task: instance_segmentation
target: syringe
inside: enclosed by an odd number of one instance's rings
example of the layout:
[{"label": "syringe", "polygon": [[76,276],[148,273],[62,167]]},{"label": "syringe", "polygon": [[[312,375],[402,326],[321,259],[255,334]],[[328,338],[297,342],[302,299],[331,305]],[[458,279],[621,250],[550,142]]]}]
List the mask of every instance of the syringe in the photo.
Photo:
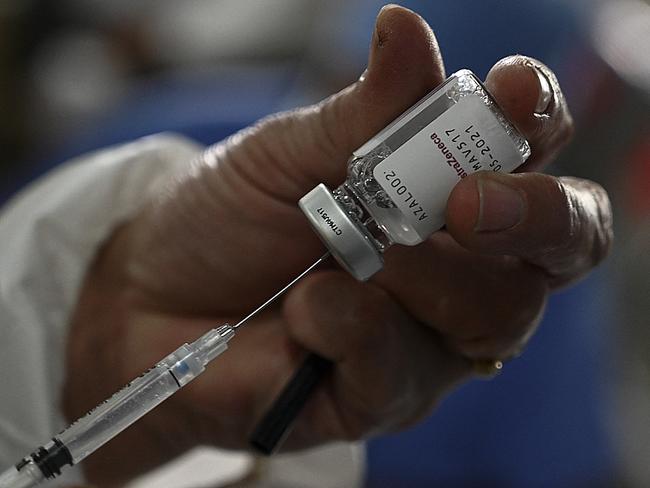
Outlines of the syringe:
[{"label": "syringe", "polygon": [[0,476],[0,488],[27,488],[59,475],[65,466],[77,464],[191,381],[204,371],[207,364],[227,349],[227,342],[235,335],[234,328],[227,324],[209,331],[191,344],[184,344],[166,357],[155,366],[57,435],[48,443],[38,448]]},{"label": "syringe", "polygon": [[227,324],[211,330],[190,344],[184,344],[142,375],[53,438],[50,442],[40,447],[0,475],[0,488],[29,488],[45,480],[57,477],[63,468],[77,464],[135,422],[203,372],[207,364],[226,350],[228,341],[235,335],[235,330],[275,300],[325,259],[330,254],[325,254],[264,303],[233,326]]}]

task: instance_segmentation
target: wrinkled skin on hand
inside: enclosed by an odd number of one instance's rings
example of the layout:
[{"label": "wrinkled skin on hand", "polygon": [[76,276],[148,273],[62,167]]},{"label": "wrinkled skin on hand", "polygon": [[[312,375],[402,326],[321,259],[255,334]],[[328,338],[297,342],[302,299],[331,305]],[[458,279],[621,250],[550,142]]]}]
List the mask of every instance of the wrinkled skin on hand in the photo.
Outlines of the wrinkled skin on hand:
[{"label": "wrinkled skin on hand", "polygon": [[[339,439],[355,439],[408,426],[430,413],[445,391],[472,376],[471,359],[509,358],[519,353],[539,322],[549,292],[581,277],[606,256],[611,240],[611,212],[606,194],[596,183],[572,178],[557,178],[534,172],[547,164],[570,138],[573,123],[554,75],[538,61],[514,55],[495,64],[485,83],[506,113],[532,144],[532,157],[517,174],[478,173],[462,180],[453,190],[447,206],[447,228],[417,247],[395,246],[387,251],[385,268],[367,283],[359,283],[331,262],[303,280],[282,300],[241,329],[228,350],[205,374],[92,457],[85,464],[89,478],[103,486],[115,485],[200,443],[246,449],[246,437],[307,352],[313,351],[335,362],[333,372],[308,402],[284,448],[297,449]],[[269,117],[208,150],[108,240],[89,271],[74,315],[68,350],[69,375],[65,393],[65,410],[71,421],[184,342],[193,340],[210,327],[243,317],[318,257],[324,249],[295,203],[320,181],[334,188],[345,179],[347,160],[352,151],[446,78],[434,32],[418,15],[399,7],[387,7],[380,12],[371,43],[368,69],[355,83],[317,105]],[[553,86],[552,98],[540,108],[541,75]]]}]

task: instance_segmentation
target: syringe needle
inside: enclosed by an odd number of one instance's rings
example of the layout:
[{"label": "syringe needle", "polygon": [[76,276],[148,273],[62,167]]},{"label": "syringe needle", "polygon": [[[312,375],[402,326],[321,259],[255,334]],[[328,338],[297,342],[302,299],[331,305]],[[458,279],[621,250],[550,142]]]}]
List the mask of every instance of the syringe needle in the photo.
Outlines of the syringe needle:
[{"label": "syringe needle", "polygon": [[326,252],[312,264],[276,293],[256,309],[250,313],[233,326],[233,329],[236,329],[265,308],[281,296],[297,282],[330,256],[330,252]]}]

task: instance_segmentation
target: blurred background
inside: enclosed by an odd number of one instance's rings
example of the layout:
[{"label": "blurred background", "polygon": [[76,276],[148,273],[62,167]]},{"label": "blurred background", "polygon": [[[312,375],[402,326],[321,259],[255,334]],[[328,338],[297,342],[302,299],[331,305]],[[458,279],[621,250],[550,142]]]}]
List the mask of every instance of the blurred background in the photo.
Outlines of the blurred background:
[{"label": "blurred background", "polygon": [[[368,441],[366,486],[371,487],[579,487],[650,487],[650,212],[650,6],[646,0],[443,0],[435,1],[402,1],[427,19],[436,32],[449,73],[467,66],[483,78],[493,63],[507,54],[523,53],[539,58],[557,72],[576,120],[576,139],[550,171],[595,179],[609,190],[614,204],[617,236],[613,256],[589,279],[552,297],[545,320],[527,352],[492,382],[471,382],[449,397],[429,419],[409,431]],[[316,101],[356,79],[364,68],[373,22],[382,3],[372,0],[183,0],[1,0],[0,9],[0,203],[37,176],[69,158],[94,149],[160,131],[176,131],[208,144],[219,140],[267,114]]]}]

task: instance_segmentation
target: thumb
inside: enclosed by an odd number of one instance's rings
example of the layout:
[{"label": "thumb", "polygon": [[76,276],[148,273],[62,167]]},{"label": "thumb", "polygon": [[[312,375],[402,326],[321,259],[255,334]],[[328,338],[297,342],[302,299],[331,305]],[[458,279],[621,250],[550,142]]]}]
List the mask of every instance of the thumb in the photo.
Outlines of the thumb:
[{"label": "thumb", "polygon": [[[197,163],[188,167],[187,173],[177,178],[159,199],[125,232],[127,245],[134,248],[138,286],[148,290],[158,304],[174,302],[174,307],[193,311],[222,302],[232,311],[243,304],[252,305],[301,268],[322,248],[295,203],[321,181],[334,188],[344,181],[346,163],[352,152],[444,79],[444,69],[433,32],[423,19],[409,10],[396,6],[386,6],[379,12],[371,43],[368,68],[359,81],[316,105],[270,117],[209,148]],[[301,241],[300,251],[287,251],[288,238]]]},{"label": "thumb", "polygon": [[[347,160],[354,151],[405,110],[444,80],[444,69],[437,42],[429,25],[417,14],[401,6],[389,5],[381,9],[377,19],[371,42],[368,67],[358,81],[318,104],[270,119],[260,127],[255,135],[267,140],[265,146],[276,151],[275,164],[281,165],[281,173],[295,177],[292,187],[285,190],[283,197],[290,201],[298,200],[308,189],[322,182],[335,187],[345,178]],[[282,150],[284,158],[277,158],[277,149]]]}]

